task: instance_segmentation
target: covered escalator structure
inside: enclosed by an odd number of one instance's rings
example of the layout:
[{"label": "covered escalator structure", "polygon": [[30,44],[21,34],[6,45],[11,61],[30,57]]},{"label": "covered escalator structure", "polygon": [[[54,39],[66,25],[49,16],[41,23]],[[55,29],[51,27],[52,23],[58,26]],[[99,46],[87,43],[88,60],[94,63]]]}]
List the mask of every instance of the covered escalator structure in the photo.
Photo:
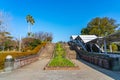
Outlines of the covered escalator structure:
[{"label": "covered escalator structure", "polygon": [[90,52],[103,52],[101,48],[100,48],[98,44],[99,40],[97,43],[91,41],[97,39],[98,37],[94,35],[80,35],[76,36],[78,35],[73,35],[72,37],[71,35],[71,39],[70,37],[72,45],[74,43],[75,44],[85,51]]},{"label": "covered escalator structure", "polygon": [[[107,55],[112,54],[116,56],[117,54],[116,55],[112,53],[116,53],[112,51],[112,48],[108,50],[111,50],[108,52],[107,49],[108,49],[107,46],[108,45],[112,43],[117,43],[118,42],[119,44],[120,40],[120,31],[117,32],[116,32],[112,34],[102,37],[98,37],[94,35],[72,35],[70,38],[70,42],[71,44],[79,46],[80,48],[81,49],[85,51],[90,52],[103,53]],[[116,52],[119,53],[120,53],[120,52]],[[118,56],[120,56],[119,54]]]},{"label": "covered escalator structure", "polygon": [[120,71],[120,53],[119,51],[115,52],[111,51],[113,50],[107,49],[110,48],[106,45],[110,45],[112,43],[120,43],[120,31],[119,31],[117,32],[116,32],[112,34],[102,37],[98,37],[94,35],[72,35],[70,38],[70,42],[69,42],[73,48],[78,54],[80,58],[85,60],[91,63],[95,64],[99,66],[107,69]]}]

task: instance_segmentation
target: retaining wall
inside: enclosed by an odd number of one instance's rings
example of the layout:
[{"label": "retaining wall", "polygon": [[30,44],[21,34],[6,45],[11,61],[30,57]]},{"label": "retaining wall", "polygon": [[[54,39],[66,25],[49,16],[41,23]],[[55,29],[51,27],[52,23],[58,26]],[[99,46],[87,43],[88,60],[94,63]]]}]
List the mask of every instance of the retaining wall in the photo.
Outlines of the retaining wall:
[{"label": "retaining wall", "polygon": [[[115,56],[114,58],[114,56],[110,56],[106,57],[104,56],[108,56],[103,54],[102,58],[101,56],[97,56],[91,53],[89,53],[89,55],[84,54],[88,52],[83,52],[83,51],[77,48],[77,46],[73,45],[71,45],[72,49],[73,49],[78,53],[80,58],[88,62],[96,65],[110,70],[120,71],[120,57],[119,56]],[[114,53],[114,55],[115,55],[115,54]]]},{"label": "retaining wall", "polygon": [[26,57],[23,58],[19,58],[14,60],[14,69],[16,69],[24,66],[36,61],[40,58],[39,57],[38,55],[34,55]]},{"label": "retaining wall", "polygon": [[35,55],[32,55],[25,57],[18,58],[14,59],[14,65],[13,69],[17,69],[24,66],[34,62],[38,60],[41,53],[44,48],[45,47],[42,47],[39,52]]}]

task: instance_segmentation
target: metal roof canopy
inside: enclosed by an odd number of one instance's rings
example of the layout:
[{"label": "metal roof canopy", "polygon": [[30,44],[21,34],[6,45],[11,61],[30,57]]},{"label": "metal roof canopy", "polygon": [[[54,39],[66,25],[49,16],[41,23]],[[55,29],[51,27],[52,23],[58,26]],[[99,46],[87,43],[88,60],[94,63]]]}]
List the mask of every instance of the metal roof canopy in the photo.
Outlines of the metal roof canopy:
[{"label": "metal roof canopy", "polygon": [[97,42],[101,43],[105,43],[104,42],[105,39],[107,43],[115,42],[119,42],[120,40],[120,31],[118,32],[116,32],[112,34],[108,35],[104,37],[99,37],[88,42],[89,43],[99,43]]},{"label": "metal roof canopy", "polygon": [[79,37],[80,38],[85,42],[83,43],[86,43],[97,38],[97,36],[93,35],[79,35],[77,38]]},{"label": "metal roof canopy", "polygon": [[103,37],[104,40],[105,38],[107,42],[116,42],[120,41],[120,31],[118,32],[116,32],[107,36]]},{"label": "metal roof canopy", "polygon": [[76,39],[78,35],[74,35],[70,36],[70,39],[75,40]]},{"label": "metal roof canopy", "polygon": [[[76,36],[74,37],[76,41],[77,39],[79,40],[82,39],[84,41],[84,43],[90,43],[91,44],[92,43],[104,44],[104,53],[106,53],[107,54],[107,44],[112,42],[119,42],[120,41],[120,31],[116,32],[115,33],[108,35],[104,37],[98,37],[96,36],[96,39],[95,36],[93,37],[93,35],[90,36],[90,35],[82,35],[82,36],[79,35],[77,38]],[[88,39],[88,38],[90,38]],[[91,37],[92,36],[92,37]],[[76,37],[76,38],[75,37]]]},{"label": "metal roof canopy", "polygon": [[107,55],[107,44],[113,42],[119,42],[120,40],[120,31],[118,32],[116,32],[112,34],[106,36],[102,38],[100,37],[97,38],[88,42],[89,43],[93,43],[104,44],[104,51]]}]

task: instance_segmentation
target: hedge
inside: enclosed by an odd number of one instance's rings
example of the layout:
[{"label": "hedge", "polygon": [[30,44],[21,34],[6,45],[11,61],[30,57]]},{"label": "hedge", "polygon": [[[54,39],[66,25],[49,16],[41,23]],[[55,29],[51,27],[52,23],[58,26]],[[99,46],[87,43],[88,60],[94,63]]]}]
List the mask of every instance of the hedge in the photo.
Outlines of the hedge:
[{"label": "hedge", "polygon": [[24,57],[37,54],[40,49],[46,45],[46,42],[44,42],[42,43],[33,49],[32,51],[28,52],[10,52],[4,53],[0,53],[0,69],[3,69],[4,67],[4,61],[7,55],[9,55],[13,56],[14,60],[15,58],[19,58]]}]

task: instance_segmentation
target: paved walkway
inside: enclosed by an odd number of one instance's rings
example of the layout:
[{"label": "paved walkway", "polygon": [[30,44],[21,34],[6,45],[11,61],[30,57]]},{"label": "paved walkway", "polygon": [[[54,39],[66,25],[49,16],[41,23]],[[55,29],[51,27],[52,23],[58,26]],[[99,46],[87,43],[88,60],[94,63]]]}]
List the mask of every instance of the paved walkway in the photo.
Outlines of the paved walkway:
[{"label": "paved walkway", "polygon": [[[73,59],[72,61],[77,64],[80,68],[80,70],[73,70],[69,71],[61,70],[43,70],[44,66],[49,62],[50,58],[49,56],[48,58],[48,54],[51,55],[52,55],[54,45],[53,47],[53,44],[49,44],[46,48],[46,49],[43,50],[40,56],[40,59],[37,61],[33,63],[22,68],[16,70],[10,73],[0,73],[0,80],[118,80],[116,79],[114,77],[110,77],[102,72],[100,72],[96,69],[93,69],[93,67],[89,67],[91,64],[85,62],[81,60],[77,60]],[[92,66],[96,67],[97,69],[98,67],[93,65]],[[102,68],[98,68],[100,69],[102,70]],[[113,72],[112,74],[114,74]],[[118,74],[120,74],[119,72]],[[120,79],[117,79],[119,80],[120,80]]]}]

